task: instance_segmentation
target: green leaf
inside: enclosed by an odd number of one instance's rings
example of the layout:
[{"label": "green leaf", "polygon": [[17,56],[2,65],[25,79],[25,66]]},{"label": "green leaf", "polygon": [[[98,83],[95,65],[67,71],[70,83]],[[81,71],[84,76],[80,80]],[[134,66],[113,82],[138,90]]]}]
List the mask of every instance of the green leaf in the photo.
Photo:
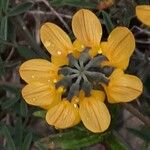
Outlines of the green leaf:
[{"label": "green leaf", "polygon": [[8,7],[9,3],[9,0],[0,0],[0,11],[6,14],[7,12]]},{"label": "green leaf", "polygon": [[46,112],[45,110],[40,110],[42,111],[37,111],[32,114],[36,117],[45,118]]},{"label": "green leaf", "polygon": [[56,149],[65,149],[63,150],[69,149],[73,149],[71,148],[77,149],[86,147],[97,143],[100,142],[104,141],[110,134],[110,132],[107,132],[99,134],[95,134],[90,132],[86,130],[72,129],[73,130],[68,130],[62,133],[55,134],[51,135],[48,137],[42,139],[37,142],[43,144],[44,144],[45,147],[51,149],[51,148]]},{"label": "green leaf", "polygon": [[139,130],[131,128],[127,128],[128,132],[129,131],[136,136],[147,142],[150,142],[150,127],[144,127],[140,130]]},{"label": "green leaf", "polygon": [[9,150],[7,148],[1,145],[0,146],[0,150]]},{"label": "green leaf", "polygon": [[1,57],[0,55],[0,76],[4,75],[5,74],[5,70],[3,64]]},{"label": "green leaf", "polygon": [[3,102],[1,106],[3,110],[4,109],[7,109],[14,105],[18,100],[19,100],[20,96],[16,96],[13,98],[6,98],[4,102]]},{"label": "green leaf", "polygon": [[126,150],[130,149],[126,147],[128,146],[119,139],[113,135],[112,135],[110,136],[109,137],[106,141],[106,142],[108,145],[110,149],[111,150]]},{"label": "green leaf", "polygon": [[26,117],[28,114],[28,108],[26,102],[23,100],[21,100],[20,106],[20,110],[21,116]]},{"label": "green leaf", "polygon": [[9,17],[18,15],[23,13],[27,11],[32,7],[33,3],[29,2],[23,2],[25,3],[20,3],[22,4],[18,5],[10,10],[8,13],[8,15]]},{"label": "green leaf", "polygon": [[149,4],[150,6],[150,1],[148,0],[138,0],[138,4],[143,5],[148,5]]},{"label": "green leaf", "polygon": [[7,17],[3,17],[1,18],[0,27],[0,36],[3,40],[7,40],[7,36],[8,24],[8,18]]},{"label": "green leaf", "polygon": [[22,119],[20,118],[19,117],[15,125],[15,129],[13,130],[15,130],[14,135],[15,138],[14,141],[17,149],[22,149],[21,144],[22,144],[23,134],[23,130]]},{"label": "green leaf", "polygon": [[114,28],[114,26],[110,18],[109,14],[104,11],[102,11],[102,12],[104,23],[107,29],[108,33],[110,33]]},{"label": "green leaf", "polygon": [[53,0],[52,5],[59,6],[59,7],[65,5],[76,7],[80,7],[81,9],[81,7],[94,9],[98,6],[97,5],[96,3],[85,0]]},{"label": "green leaf", "polygon": [[46,150],[48,149],[44,146],[45,145],[37,142],[36,145],[37,146],[39,150]]},{"label": "green leaf", "polygon": [[7,143],[7,147],[9,147],[6,149],[11,150],[16,150],[16,148],[10,133],[8,129],[5,125],[1,125],[0,128],[1,132],[6,139]]},{"label": "green leaf", "polygon": [[21,56],[25,58],[26,59],[37,58],[38,56],[36,53],[27,47],[25,46],[19,46],[18,45],[17,50],[20,55]]},{"label": "green leaf", "polygon": [[30,148],[30,147],[32,140],[32,133],[29,133],[25,136],[24,141],[22,146],[22,150],[29,150]]},{"label": "green leaf", "polygon": [[110,9],[110,11],[109,15],[110,15],[112,19],[114,24],[116,24],[116,26],[124,26],[129,27],[131,19],[135,16],[135,1],[119,1],[115,6]]}]

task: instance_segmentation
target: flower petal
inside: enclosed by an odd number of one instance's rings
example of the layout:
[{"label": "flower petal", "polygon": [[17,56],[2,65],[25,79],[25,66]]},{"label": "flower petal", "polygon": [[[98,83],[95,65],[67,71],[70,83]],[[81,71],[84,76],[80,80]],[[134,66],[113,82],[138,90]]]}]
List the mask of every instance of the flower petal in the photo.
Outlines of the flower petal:
[{"label": "flower petal", "polygon": [[102,53],[107,57],[109,61],[106,65],[113,66],[122,69],[126,69],[128,65],[130,56],[131,56],[135,48],[135,40],[133,35],[131,31],[125,27],[117,27],[111,32],[108,38],[108,41],[104,43],[101,44]]},{"label": "flower petal", "polygon": [[82,43],[87,47],[91,47],[95,46],[94,47],[99,45],[102,35],[102,28],[99,20],[95,14],[90,11],[85,9],[82,9],[78,11],[73,17],[72,22],[72,26],[74,34],[78,40]]},{"label": "flower petal", "polygon": [[79,120],[79,117],[78,108],[76,108],[68,101],[64,100],[57,105],[49,110],[46,115],[46,120],[49,125],[53,125],[57,128],[62,128],[60,129],[68,128],[74,125],[75,125],[76,122],[74,121]]},{"label": "flower petal", "polygon": [[23,63],[20,67],[19,71],[21,78],[27,82],[28,83],[38,82],[43,83],[47,83],[52,82],[58,78],[58,67],[55,65],[51,63],[50,62],[43,59],[31,59],[33,60],[29,60]]},{"label": "flower petal", "polygon": [[55,105],[60,101],[61,97],[61,93],[56,91],[54,87],[55,86],[53,86],[49,84],[35,83],[31,83],[33,84],[29,84],[25,86],[22,90],[22,95],[26,102],[31,105],[42,107],[46,108],[46,107],[48,108]]},{"label": "flower petal", "polygon": [[51,62],[55,65],[59,67],[64,66],[62,65],[67,65],[68,64],[68,60],[66,56],[53,56],[52,54],[51,58]]},{"label": "flower petal", "polygon": [[143,85],[141,81],[138,77],[132,75],[124,74],[123,71],[118,69],[114,71],[110,78],[110,82],[109,83],[107,88],[106,86],[106,91],[108,99],[109,102],[111,103],[128,102],[129,102],[135,99],[141,94],[143,89]]},{"label": "flower petal", "polygon": [[136,14],[139,20],[144,24],[150,26],[150,5],[139,5],[137,6],[136,7]]},{"label": "flower petal", "polygon": [[55,56],[59,56],[61,55],[66,56],[69,52],[73,50],[72,42],[71,41],[69,37],[61,28],[54,24],[49,22],[45,23],[41,28],[40,31],[40,35],[42,42],[46,48],[50,53],[51,54]]},{"label": "flower petal", "polygon": [[105,93],[103,91],[97,90],[93,90],[91,91],[91,95],[94,99],[101,100],[99,101],[104,102],[105,98]]},{"label": "flower petal", "polygon": [[82,121],[86,128],[93,132],[97,133],[99,132],[103,132],[108,128],[110,124],[110,120],[111,120],[109,112],[105,104],[99,100],[97,99],[95,99],[91,97],[87,97],[81,101],[79,111],[81,118]]}]

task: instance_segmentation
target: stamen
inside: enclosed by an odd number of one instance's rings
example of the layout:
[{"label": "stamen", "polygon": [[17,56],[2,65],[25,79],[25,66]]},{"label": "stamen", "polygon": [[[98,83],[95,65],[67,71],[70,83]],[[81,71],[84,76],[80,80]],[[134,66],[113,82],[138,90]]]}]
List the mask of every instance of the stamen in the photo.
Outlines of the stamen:
[{"label": "stamen", "polygon": [[80,67],[77,60],[76,59],[72,54],[69,54],[68,56],[69,62],[69,66],[73,67],[73,66],[77,68],[79,70]]},{"label": "stamen", "polygon": [[84,62],[85,64],[90,58],[89,53],[88,55],[89,48],[87,48],[80,54],[79,61],[80,67],[83,67],[84,66]]},{"label": "stamen", "polygon": [[100,67],[100,63],[105,60],[107,60],[107,58],[106,57],[102,55],[99,55],[95,57],[89,61],[89,62],[85,67],[86,71],[87,70],[91,67]]},{"label": "stamen", "polygon": [[76,69],[73,69],[69,67],[64,67],[62,68],[58,71],[59,74],[63,74],[64,76],[68,75],[72,73],[76,73],[76,74],[80,72]]},{"label": "stamen", "polygon": [[84,80],[82,85],[82,89],[85,93],[85,96],[88,97],[92,94],[90,92],[92,89],[92,85],[88,80],[86,76],[84,74],[83,79]]},{"label": "stamen", "polygon": [[71,85],[73,86],[70,87],[70,89],[68,93],[67,99],[70,100],[74,97],[72,96],[78,96],[80,87],[80,83],[81,77],[79,76],[75,83]]},{"label": "stamen", "polygon": [[106,76],[105,78],[105,75],[103,73],[97,72],[86,71],[86,74],[91,77],[94,81],[99,82],[103,82],[104,84],[108,84],[109,80]]},{"label": "stamen", "polygon": [[69,65],[63,66],[59,69],[58,73],[63,75],[62,79],[59,80],[55,85],[58,90],[59,87],[63,87],[66,90],[63,95],[67,100],[71,101],[74,96],[76,96],[78,97],[80,90],[83,90],[85,94],[86,97],[89,97],[91,94],[91,90],[93,89],[100,90],[100,86],[102,82],[103,83],[107,85],[109,83],[109,79],[107,77],[112,73],[114,69],[113,67],[105,66],[106,67],[101,66],[101,63],[107,59],[105,56],[101,55],[97,55],[96,57],[92,58],[90,57],[89,52],[89,48],[86,48],[85,50],[81,52],[79,59],[74,57],[73,54],[69,53],[67,57],[68,57]]},{"label": "stamen", "polygon": [[56,88],[60,88],[58,87],[62,86],[66,88],[70,85],[72,84],[72,79],[78,77],[78,74],[72,74],[74,75],[64,76],[63,79],[59,80],[55,85]]}]

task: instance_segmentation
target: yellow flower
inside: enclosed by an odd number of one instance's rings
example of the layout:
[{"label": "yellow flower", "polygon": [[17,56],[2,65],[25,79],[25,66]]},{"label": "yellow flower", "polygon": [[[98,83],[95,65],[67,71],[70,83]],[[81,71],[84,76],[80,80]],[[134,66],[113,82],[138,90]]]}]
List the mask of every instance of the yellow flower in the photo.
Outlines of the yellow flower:
[{"label": "yellow flower", "polygon": [[72,23],[73,32],[76,38],[73,43],[65,32],[55,24],[51,23],[46,23],[41,27],[40,34],[42,42],[51,55],[51,62],[41,59],[32,59],[22,64],[19,71],[21,76],[28,84],[23,88],[22,93],[23,97],[27,103],[47,109],[46,119],[47,123],[61,129],[72,127],[82,121],[86,128],[95,133],[104,132],[109,127],[111,118],[108,110],[104,102],[106,93],[109,103],[128,102],[133,100],[141,94],[142,90],[142,82],[135,76],[124,74],[123,70],[127,68],[130,59],[135,47],[135,41],[132,33],[125,27],[116,27],[110,34],[107,41],[101,43],[102,32],[102,28],[98,18],[90,11],[85,9],[81,9],[73,16]]},{"label": "yellow flower", "polygon": [[150,5],[140,5],[136,6],[136,15],[140,21],[144,24],[148,26],[150,26]]}]

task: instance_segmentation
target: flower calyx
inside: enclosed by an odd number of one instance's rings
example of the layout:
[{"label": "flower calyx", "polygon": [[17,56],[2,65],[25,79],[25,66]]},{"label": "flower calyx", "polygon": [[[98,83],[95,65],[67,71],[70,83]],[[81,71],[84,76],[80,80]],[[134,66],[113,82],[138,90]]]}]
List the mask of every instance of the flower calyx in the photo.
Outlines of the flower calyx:
[{"label": "flower calyx", "polygon": [[102,67],[101,64],[102,62],[107,60],[107,58],[106,57],[102,55],[98,55],[92,58],[90,57],[89,52],[89,48],[87,48],[80,54],[79,58],[76,58],[72,55],[74,54],[68,54],[68,65],[63,66],[60,68],[58,73],[64,76],[56,83],[56,88],[63,86],[66,90],[66,91],[64,94],[67,99],[70,100],[75,96],[78,96],[81,89],[82,90],[83,90],[85,94],[86,98],[87,97],[91,95],[91,90],[94,89],[98,89],[101,85],[99,84],[108,84],[109,82],[108,76],[113,72],[114,69],[115,68],[106,66]]}]

